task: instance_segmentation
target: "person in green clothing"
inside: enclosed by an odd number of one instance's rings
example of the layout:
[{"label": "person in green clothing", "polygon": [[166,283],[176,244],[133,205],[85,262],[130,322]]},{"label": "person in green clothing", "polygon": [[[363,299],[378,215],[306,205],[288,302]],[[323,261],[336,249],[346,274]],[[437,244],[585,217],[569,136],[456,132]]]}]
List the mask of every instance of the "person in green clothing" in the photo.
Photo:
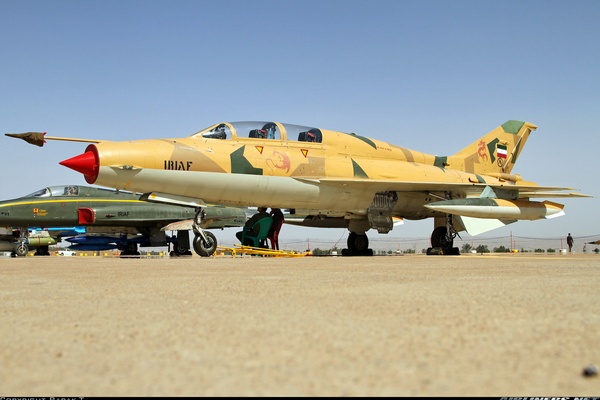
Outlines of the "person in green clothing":
[{"label": "person in green clothing", "polygon": [[[271,215],[267,211],[267,207],[258,207],[258,212],[245,222],[244,229],[252,227],[255,223],[262,219],[267,217],[271,219]],[[250,236],[254,236],[258,235],[260,227],[256,224],[249,233]],[[236,232],[236,236],[241,243],[242,237],[243,231]],[[242,245],[246,245],[243,242]]]}]

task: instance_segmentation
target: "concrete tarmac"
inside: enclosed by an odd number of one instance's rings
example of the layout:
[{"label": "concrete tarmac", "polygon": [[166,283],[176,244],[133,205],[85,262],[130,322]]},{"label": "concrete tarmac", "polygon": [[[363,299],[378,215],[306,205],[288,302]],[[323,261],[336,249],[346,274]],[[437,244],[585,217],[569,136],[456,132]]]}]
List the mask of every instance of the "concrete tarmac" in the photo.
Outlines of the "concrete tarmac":
[{"label": "concrete tarmac", "polygon": [[581,371],[592,364],[600,367],[600,254],[536,254],[358,257],[314,257],[292,258],[236,257],[161,259],[123,259],[87,257],[33,257],[0,259],[0,397],[56,396],[522,396],[553,397],[600,396],[600,376],[584,377]]}]

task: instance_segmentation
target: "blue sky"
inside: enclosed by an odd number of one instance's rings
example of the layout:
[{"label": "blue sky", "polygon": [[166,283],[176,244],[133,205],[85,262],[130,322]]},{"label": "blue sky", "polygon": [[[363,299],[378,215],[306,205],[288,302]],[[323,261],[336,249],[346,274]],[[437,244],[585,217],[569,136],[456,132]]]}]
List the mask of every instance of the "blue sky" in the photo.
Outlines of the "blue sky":
[{"label": "blue sky", "polygon": [[[600,2],[594,0],[562,1],[362,1],[343,0],[295,1],[56,1],[0,0],[0,132],[46,131],[50,135],[119,140],[185,136],[219,121],[272,120],[356,133],[435,155],[450,155],[511,118],[538,124],[513,171],[541,185],[567,186],[597,197],[599,193],[596,160],[600,145],[600,25]],[[84,151],[84,144],[51,142],[41,149],[1,135],[0,142],[3,170],[0,199],[15,198],[49,185],[86,184],[81,175],[57,164]],[[548,221],[523,221],[492,232],[492,236],[563,237],[570,231],[575,237],[600,238],[598,199],[556,200],[565,204],[566,216]],[[387,235],[369,232],[370,239],[429,238],[432,221],[407,221]],[[340,237],[343,248],[346,231],[284,227],[281,240]],[[220,240],[234,242],[234,229],[216,233]]]}]

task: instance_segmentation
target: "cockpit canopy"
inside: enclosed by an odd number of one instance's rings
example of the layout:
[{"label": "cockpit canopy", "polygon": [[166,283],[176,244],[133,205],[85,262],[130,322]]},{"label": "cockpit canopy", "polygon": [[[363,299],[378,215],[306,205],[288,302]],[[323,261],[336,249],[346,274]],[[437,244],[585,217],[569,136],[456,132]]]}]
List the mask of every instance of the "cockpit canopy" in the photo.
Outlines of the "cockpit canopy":
[{"label": "cockpit canopy", "polygon": [[243,122],[229,122],[213,125],[192,135],[192,137],[200,137],[210,139],[220,139],[224,140],[238,138],[249,138],[273,140],[313,142],[322,143],[322,133],[320,129],[310,127],[283,123],[262,121],[245,121]]},{"label": "cockpit canopy", "polygon": [[24,197],[44,197],[67,196],[77,196],[80,194],[80,190],[79,186],[75,185],[67,185],[63,186],[56,186],[48,187],[41,189]]},{"label": "cockpit canopy", "polygon": [[34,192],[24,197],[63,197],[67,196],[76,197],[82,197],[88,195],[93,195],[99,192],[110,194],[113,193],[117,193],[120,192],[112,189],[102,188],[96,188],[87,186],[69,185],[61,185],[57,186],[53,186],[44,188]]}]

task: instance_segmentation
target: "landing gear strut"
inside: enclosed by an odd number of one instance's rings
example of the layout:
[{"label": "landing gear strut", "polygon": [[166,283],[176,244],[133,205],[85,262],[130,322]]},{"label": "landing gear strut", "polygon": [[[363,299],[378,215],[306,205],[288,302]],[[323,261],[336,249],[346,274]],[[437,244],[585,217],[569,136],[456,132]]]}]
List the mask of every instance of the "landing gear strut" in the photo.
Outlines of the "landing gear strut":
[{"label": "landing gear strut", "polygon": [[208,257],[214,254],[216,250],[217,246],[217,241],[215,236],[211,233],[202,229],[201,224],[201,220],[204,215],[202,208],[198,208],[196,214],[194,218],[193,226],[193,230],[195,234],[195,238],[193,240],[193,247],[195,251],[199,256],[204,257]]},{"label": "landing gear strut", "polygon": [[11,257],[23,257],[27,255],[29,251],[28,240],[29,233],[27,227],[23,227],[18,229],[18,231],[14,231],[13,235],[17,238],[17,242],[14,247],[12,254],[11,252]]},{"label": "landing gear strut", "polygon": [[195,237],[193,241],[193,246],[196,253],[202,257],[208,257],[212,255],[216,250],[217,244],[217,240],[213,233],[207,231],[203,231],[203,232]]}]

